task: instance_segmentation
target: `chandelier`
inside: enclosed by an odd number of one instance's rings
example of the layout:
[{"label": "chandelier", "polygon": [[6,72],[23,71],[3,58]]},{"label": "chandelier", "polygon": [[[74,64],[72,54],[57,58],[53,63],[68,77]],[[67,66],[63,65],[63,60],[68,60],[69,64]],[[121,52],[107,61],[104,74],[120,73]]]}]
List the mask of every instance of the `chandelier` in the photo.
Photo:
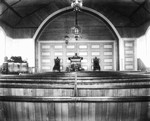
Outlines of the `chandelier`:
[{"label": "chandelier", "polygon": [[[82,5],[82,0],[72,0],[71,2],[71,6],[74,10],[75,14],[75,23],[74,27],[71,28],[71,32],[74,36],[75,40],[79,40],[77,39],[81,38],[81,34],[80,36],[81,32],[81,29],[79,25],[78,24],[78,11],[80,11],[80,7],[81,8],[83,4]],[[65,41],[65,43],[68,44],[69,42],[69,37],[67,33],[67,31],[65,37],[64,35]]]},{"label": "chandelier", "polygon": [[78,40],[81,36],[80,37],[81,31],[81,29],[79,25],[78,24],[78,20],[77,16],[78,18],[77,14],[78,16],[78,11],[75,11],[75,26],[71,28],[71,30],[75,38],[75,40]]},{"label": "chandelier", "polygon": [[78,11],[80,11],[80,7],[81,8],[83,4],[82,5],[82,0],[72,0],[71,7],[73,7],[75,12],[75,26],[71,28],[72,33],[74,34],[75,40],[78,40],[81,36],[80,37],[81,30],[80,26],[78,24]]},{"label": "chandelier", "polygon": [[66,31],[66,35],[64,36],[66,45],[70,42],[69,41],[68,31],[67,20],[67,14],[66,17],[65,23],[66,27],[65,25]]}]

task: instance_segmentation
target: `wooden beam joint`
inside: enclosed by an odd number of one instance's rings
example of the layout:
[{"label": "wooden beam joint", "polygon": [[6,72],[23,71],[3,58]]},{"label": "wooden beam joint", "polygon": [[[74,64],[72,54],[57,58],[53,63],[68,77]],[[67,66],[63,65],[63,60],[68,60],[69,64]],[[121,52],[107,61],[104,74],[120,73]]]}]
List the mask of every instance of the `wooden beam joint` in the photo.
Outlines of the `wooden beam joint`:
[{"label": "wooden beam joint", "polygon": [[5,0],[1,0],[2,3],[4,4],[12,11],[19,17],[22,18],[22,17],[19,13],[15,11],[13,7],[8,4]]}]

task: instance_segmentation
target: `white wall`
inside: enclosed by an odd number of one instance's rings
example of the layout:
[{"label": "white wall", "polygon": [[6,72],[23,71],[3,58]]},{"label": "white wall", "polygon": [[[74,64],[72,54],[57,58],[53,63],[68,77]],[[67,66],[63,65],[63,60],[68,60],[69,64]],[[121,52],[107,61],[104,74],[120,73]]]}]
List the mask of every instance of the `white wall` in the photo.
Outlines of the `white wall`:
[{"label": "white wall", "polygon": [[35,47],[34,40],[32,39],[13,39],[7,36],[2,28],[0,26],[0,64],[1,66],[4,61],[4,57],[7,56],[8,58],[8,59],[12,56],[21,56],[23,60],[24,60],[28,61],[29,65],[29,67],[34,67],[35,65],[35,49],[34,45]]},{"label": "white wall", "polygon": [[145,38],[146,36],[146,55],[147,59],[146,64],[149,68],[150,66],[150,27],[146,33]]},{"label": "white wall", "polygon": [[6,48],[6,52],[5,57],[6,55],[9,59],[11,57],[12,47],[13,42],[12,44],[12,38],[11,38],[7,36],[6,37],[6,46],[5,44]]},{"label": "white wall", "polygon": [[150,31],[145,34],[147,35],[141,36],[141,37],[137,39],[137,58],[140,58],[144,63],[147,67],[150,67]]},{"label": "white wall", "polygon": [[0,64],[1,66],[4,61],[4,58],[6,53],[5,49],[6,50],[5,46],[6,38],[5,34],[1,28],[0,29]]},{"label": "white wall", "polygon": [[35,65],[35,55],[34,40],[32,39],[12,39],[12,51],[10,52],[11,56],[21,56],[23,60],[29,61],[28,62],[30,67],[34,67]]}]

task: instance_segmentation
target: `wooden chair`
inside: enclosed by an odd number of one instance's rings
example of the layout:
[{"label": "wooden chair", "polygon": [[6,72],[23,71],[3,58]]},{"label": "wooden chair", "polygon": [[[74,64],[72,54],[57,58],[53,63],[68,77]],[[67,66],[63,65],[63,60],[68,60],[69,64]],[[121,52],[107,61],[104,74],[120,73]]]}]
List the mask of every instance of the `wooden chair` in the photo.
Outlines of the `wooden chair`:
[{"label": "wooden chair", "polygon": [[100,71],[101,69],[99,63],[99,58],[95,57],[93,60],[93,70],[96,71]]},{"label": "wooden chair", "polygon": [[53,68],[53,71],[58,72],[60,72],[60,59],[57,57],[58,58],[54,59],[55,64]]}]

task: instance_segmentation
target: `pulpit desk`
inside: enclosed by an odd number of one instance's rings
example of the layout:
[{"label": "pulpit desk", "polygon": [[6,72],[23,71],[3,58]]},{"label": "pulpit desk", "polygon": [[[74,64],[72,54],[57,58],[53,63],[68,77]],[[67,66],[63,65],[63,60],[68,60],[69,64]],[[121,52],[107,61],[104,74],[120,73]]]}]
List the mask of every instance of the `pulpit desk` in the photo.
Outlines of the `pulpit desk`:
[{"label": "pulpit desk", "polygon": [[84,69],[81,67],[81,60],[84,58],[76,55],[78,54],[75,54],[75,56],[67,58],[70,60],[70,71],[80,71]]}]

